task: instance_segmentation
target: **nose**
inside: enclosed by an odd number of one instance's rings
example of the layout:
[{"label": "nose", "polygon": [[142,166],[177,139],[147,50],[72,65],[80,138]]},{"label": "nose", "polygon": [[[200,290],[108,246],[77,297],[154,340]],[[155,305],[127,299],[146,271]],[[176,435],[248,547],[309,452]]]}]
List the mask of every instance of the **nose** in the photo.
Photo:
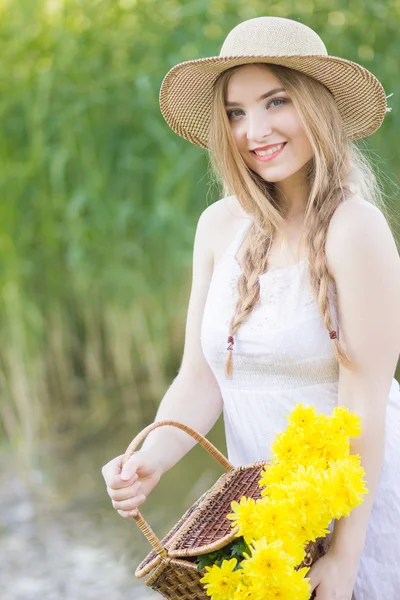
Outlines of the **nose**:
[{"label": "nose", "polygon": [[247,122],[247,139],[253,142],[257,142],[267,136],[271,135],[272,131],[272,127],[267,113],[264,109],[260,111],[256,110],[252,112],[249,112]]}]

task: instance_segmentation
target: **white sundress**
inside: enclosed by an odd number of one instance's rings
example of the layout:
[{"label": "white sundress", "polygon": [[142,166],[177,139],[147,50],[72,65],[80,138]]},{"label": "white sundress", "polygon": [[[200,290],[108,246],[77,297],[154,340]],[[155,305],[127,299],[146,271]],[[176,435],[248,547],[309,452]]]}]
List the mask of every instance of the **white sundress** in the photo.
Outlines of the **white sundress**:
[{"label": "white sundress", "polygon": [[[298,264],[268,271],[260,276],[260,301],[236,333],[233,351],[233,379],[226,378],[224,371],[229,323],[234,311],[237,296],[236,285],[241,269],[235,256],[252,221],[246,217],[243,224],[227,249],[215,265],[205,306],[201,331],[201,341],[204,354],[219,384],[223,400],[223,414],[229,461],[237,466],[271,458],[270,447],[275,435],[286,428],[288,415],[298,402],[315,406],[320,413],[330,414],[337,403],[339,367],[333,352],[333,344],[325,327],[307,277],[307,263],[305,259]],[[379,486],[369,522],[364,550],[359,564],[354,591],[354,600],[400,600],[400,384],[393,378],[387,405],[385,451]],[[335,330],[340,338],[337,322],[337,313],[332,303]]]}]

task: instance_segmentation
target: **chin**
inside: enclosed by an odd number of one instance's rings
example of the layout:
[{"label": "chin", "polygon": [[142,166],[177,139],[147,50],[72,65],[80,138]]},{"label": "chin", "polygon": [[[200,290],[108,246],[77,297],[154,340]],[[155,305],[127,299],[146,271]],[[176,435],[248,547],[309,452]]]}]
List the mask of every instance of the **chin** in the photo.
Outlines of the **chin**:
[{"label": "chin", "polygon": [[280,170],[274,173],[272,169],[271,168],[271,172],[262,172],[256,173],[265,180],[271,183],[278,183],[283,181],[287,179],[293,175],[296,171],[284,172]]}]

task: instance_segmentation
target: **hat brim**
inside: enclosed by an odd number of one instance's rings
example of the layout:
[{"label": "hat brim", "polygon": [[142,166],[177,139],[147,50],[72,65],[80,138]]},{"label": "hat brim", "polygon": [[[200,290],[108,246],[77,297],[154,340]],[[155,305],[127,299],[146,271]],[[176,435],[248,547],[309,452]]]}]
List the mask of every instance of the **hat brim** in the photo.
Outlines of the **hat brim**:
[{"label": "hat brim", "polygon": [[345,130],[349,140],[356,140],[373,134],[381,125],[385,116],[387,106],[384,88],[377,78],[369,71],[357,63],[339,57],[317,55],[271,56],[255,56],[233,56],[200,58],[177,64],[164,76],[159,95],[160,109],[165,120],[174,132],[194,144],[206,149],[208,148],[208,137],[214,82],[222,72],[234,66],[252,63],[267,63],[289,67],[302,72],[321,82],[330,90],[334,97],[343,120]]}]

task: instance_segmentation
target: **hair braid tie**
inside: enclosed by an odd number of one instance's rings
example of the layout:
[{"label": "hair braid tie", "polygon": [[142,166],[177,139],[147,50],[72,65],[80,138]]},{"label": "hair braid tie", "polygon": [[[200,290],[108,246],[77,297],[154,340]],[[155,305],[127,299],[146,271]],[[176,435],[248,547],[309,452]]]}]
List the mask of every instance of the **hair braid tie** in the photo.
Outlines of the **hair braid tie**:
[{"label": "hair braid tie", "polygon": [[234,343],[234,339],[232,335],[228,336],[228,348],[227,346],[228,354],[227,359],[225,367],[225,370],[227,377],[231,378],[233,374],[233,365],[232,352]]},{"label": "hair braid tie", "polygon": [[234,337],[231,335],[229,336],[228,337],[228,345],[227,350],[233,350],[234,341]]},{"label": "hair braid tie", "polygon": [[330,338],[331,339],[337,339],[337,334],[335,330],[333,330],[329,332]]}]

